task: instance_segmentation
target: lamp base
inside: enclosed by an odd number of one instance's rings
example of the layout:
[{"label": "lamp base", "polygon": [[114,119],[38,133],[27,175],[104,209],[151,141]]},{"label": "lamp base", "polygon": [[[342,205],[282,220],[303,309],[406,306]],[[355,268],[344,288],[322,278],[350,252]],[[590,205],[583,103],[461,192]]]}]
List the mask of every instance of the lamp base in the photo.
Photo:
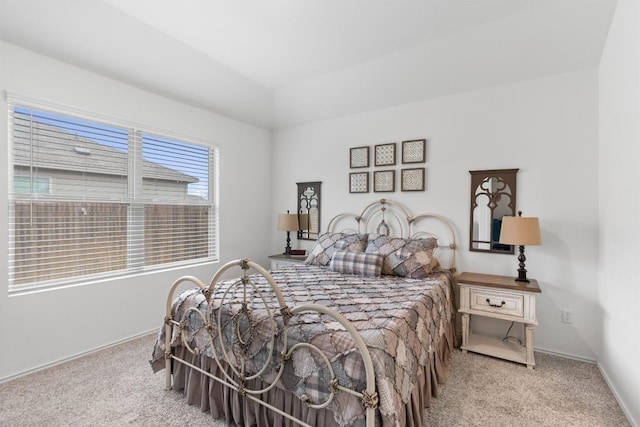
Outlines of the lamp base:
[{"label": "lamp base", "polygon": [[291,255],[290,237],[290,233],[291,232],[287,231],[286,244],[284,255]]},{"label": "lamp base", "polygon": [[527,271],[525,268],[525,263],[526,259],[524,251],[525,251],[525,247],[521,244],[519,247],[519,258],[518,256],[519,263],[518,276],[515,280],[515,281],[520,282],[530,282],[530,281],[526,276]]}]

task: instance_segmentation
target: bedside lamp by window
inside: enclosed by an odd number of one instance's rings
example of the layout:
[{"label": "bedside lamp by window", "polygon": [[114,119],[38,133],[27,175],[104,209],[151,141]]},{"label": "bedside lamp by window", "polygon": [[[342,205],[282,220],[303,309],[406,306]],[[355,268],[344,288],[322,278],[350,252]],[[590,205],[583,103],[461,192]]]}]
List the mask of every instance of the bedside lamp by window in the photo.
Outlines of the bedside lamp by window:
[{"label": "bedside lamp by window", "polygon": [[277,231],[286,231],[287,235],[286,240],[286,245],[284,254],[289,255],[291,254],[290,237],[290,232],[299,230],[298,214],[290,214],[288,210],[286,214],[279,214],[278,218]]},{"label": "bedside lamp by window", "polygon": [[539,223],[538,217],[522,217],[522,212],[518,211],[518,216],[507,216],[503,217],[499,242],[500,244],[519,245],[519,254],[518,258],[519,262],[518,277],[514,280],[522,282],[529,282],[526,275],[525,263],[526,259],[523,248],[527,245],[542,245]]}]

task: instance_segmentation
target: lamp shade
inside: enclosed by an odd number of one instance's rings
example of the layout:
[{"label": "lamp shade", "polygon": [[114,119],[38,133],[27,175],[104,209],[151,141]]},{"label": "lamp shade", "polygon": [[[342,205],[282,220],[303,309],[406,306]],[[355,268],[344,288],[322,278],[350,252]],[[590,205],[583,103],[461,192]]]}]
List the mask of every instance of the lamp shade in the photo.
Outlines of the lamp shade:
[{"label": "lamp shade", "polygon": [[278,219],[277,230],[282,231],[296,231],[299,229],[298,220],[298,214],[292,214],[286,213],[288,214],[279,214]]},{"label": "lamp shade", "polygon": [[502,222],[499,243],[504,244],[526,246],[542,244],[538,217],[504,216]]}]

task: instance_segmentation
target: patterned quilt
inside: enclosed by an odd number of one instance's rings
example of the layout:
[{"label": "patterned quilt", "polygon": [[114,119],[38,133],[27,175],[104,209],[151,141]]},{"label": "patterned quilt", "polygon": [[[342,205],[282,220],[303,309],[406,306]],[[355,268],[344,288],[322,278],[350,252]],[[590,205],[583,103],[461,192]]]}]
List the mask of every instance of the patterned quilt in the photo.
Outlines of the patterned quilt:
[{"label": "patterned quilt", "polygon": [[[384,276],[376,278],[337,273],[321,266],[295,265],[271,272],[272,276],[282,291],[289,307],[312,303],[324,305],[344,315],[360,333],[367,345],[373,361],[382,423],[386,426],[397,426],[403,424],[405,407],[417,382],[417,376],[429,371],[430,357],[440,346],[453,315],[453,279],[449,271],[436,272],[423,279]],[[290,319],[288,326],[288,348],[297,342],[308,342],[319,348],[326,354],[341,385],[358,390],[365,389],[365,376],[362,360],[355,349],[352,339],[340,324],[319,313],[303,313]],[[299,395],[305,394],[314,402],[323,401],[328,396],[329,376],[320,357],[313,352],[305,349],[295,352],[276,386]],[[260,320],[266,318],[266,310],[253,310],[254,322],[251,345],[241,350],[225,331],[231,323],[227,316],[240,309],[239,303],[224,306],[223,341],[233,349],[227,356],[235,361],[244,355],[249,371],[258,372],[268,359],[268,343],[272,338],[271,330]],[[219,348],[211,349],[207,328],[200,317],[193,313],[187,317],[184,329],[174,328],[172,346],[181,345],[181,333],[185,334],[186,342],[213,358],[213,350],[222,355]],[[339,391],[328,407],[339,425],[348,426],[359,424],[364,416],[364,408],[357,397]],[[217,320],[216,293],[208,305],[200,290],[191,290],[181,293],[173,304],[174,318],[179,319],[188,307],[196,307],[207,316]],[[164,328],[161,329],[151,362],[155,370],[164,368]],[[264,293],[265,298],[277,305],[265,279],[257,275],[251,278]],[[273,355],[282,351],[282,333],[285,323],[278,313],[276,334],[278,346]],[[265,382],[271,382],[276,376],[268,369],[262,377]],[[274,356],[271,361],[272,368],[276,368],[281,359]],[[217,336],[217,329],[212,333]]]}]

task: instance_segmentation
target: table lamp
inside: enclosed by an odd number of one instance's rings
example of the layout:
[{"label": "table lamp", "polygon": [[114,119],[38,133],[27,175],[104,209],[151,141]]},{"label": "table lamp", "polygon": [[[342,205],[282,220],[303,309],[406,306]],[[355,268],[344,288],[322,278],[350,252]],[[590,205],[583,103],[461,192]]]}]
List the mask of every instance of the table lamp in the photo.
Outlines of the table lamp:
[{"label": "table lamp", "polygon": [[538,217],[522,217],[522,211],[518,211],[518,216],[504,216],[502,222],[499,243],[519,246],[519,254],[518,258],[519,262],[518,277],[514,280],[522,282],[529,282],[526,276],[527,271],[525,265],[526,258],[524,252],[525,245],[542,245],[539,223]]},{"label": "table lamp", "polygon": [[299,229],[298,214],[290,214],[288,210],[286,214],[279,214],[277,226],[277,230],[282,231],[286,231],[287,235],[286,240],[286,245],[284,254],[291,255],[290,236],[290,231],[296,231]]}]

